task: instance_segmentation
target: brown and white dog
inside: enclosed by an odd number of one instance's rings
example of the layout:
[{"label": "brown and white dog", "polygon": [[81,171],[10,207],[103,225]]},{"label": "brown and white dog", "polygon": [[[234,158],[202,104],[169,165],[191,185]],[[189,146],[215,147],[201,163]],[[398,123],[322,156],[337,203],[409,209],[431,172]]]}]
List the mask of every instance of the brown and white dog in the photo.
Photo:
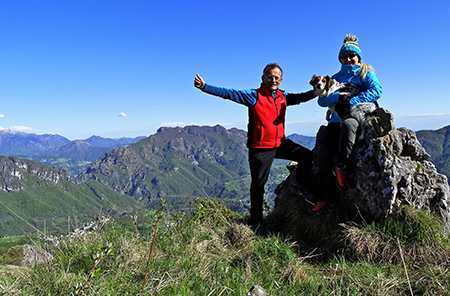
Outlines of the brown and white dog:
[{"label": "brown and white dog", "polygon": [[314,75],[309,83],[313,86],[314,90],[323,90],[323,93],[319,96],[323,97],[327,97],[330,94],[340,89],[338,82],[337,84],[330,76],[320,76]]},{"label": "brown and white dog", "polygon": [[[318,96],[323,97],[328,97],[332,93],[343,89],[348,84],[339,83],[333,79],[329,76],[320,76],[314,75],[309,83],[312,85],[314,90],[318,91],[319,90],[323,92]],[[339,108],[329,107],[329,110],[327,111],[326,120],[329,121],[331,114],[336,111],[342,120],[347,116],[342,113],[343,110],[349,115],[349,108],[344,109],[340,108],[344,105],[340,104],[340,105],[335,106]],[[350,95],[350,93],[342,92],[344,94]]]},{"label": "brown and white dog", "polygon": [[[341,90],[340,94],[346,95],[352,97],[357,95],[361,91],[357,89],[355,85],[350,83],[338,83],[329,76],[320,76],[314,75],[309,83],[313,86],[314,90],[324,90],[320,96],[321,97],[327,97],[332,93]],[[370,103],[361,103],[357,104],[352,107],[348,106],[348,109],[344,111],[342,110],[337,110],[333,107],[330,107],[331,111],[336,111],[342,120],[349,116],[355,118],[361,126],[362,131],[360,136],[360,140],[364,135],[365,131],[369,124],[365,118],[370,115],[378,108],[378,104],[375,102]],[[327,121],[330,115],[327,111]],[[344,115],[340,112],[348,113]]]}]

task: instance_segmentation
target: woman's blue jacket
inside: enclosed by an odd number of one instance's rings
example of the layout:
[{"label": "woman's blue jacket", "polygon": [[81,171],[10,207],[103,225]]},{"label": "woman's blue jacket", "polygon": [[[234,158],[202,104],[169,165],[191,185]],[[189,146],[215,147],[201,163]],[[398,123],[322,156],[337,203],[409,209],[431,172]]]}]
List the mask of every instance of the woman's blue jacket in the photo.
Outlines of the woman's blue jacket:
[{"label": "woman's blue jacket", "polygon": [[[346,65],[342,64],[341,70],[331,77],[340,83],[346,82],[350,82],[354,84],[363,91],[362,92],[350,100],[350,107],[360,103],[369,102],[373,102],[377,100],[381,97],[383,90],[374,72],[368,71],[364,80],[359,74],[361,66],[359,65]],[[339,92],[335,92],[326,97],[319,97],[318,104],[323,107],[334,107],[338,101],[339,96]],[[339,122],[340,120],[336,112],[333,113],[329,122]]]}]

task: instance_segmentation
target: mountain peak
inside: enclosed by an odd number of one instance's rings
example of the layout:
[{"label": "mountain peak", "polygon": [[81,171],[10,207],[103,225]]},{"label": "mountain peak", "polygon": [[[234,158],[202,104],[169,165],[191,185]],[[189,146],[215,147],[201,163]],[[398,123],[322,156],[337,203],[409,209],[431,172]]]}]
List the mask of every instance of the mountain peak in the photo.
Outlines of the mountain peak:
[{"label": "mountain peak", "polygon": [[85,181],[89,179],[94,179],[111,186],[117,191],[131,195],[138,199],[155,200],[154,197],[171,196],[200,196],[207,192],[226,192],[224,182],[241,179],[248,174],[248,167],[246,149],[246,131],[234,129],[230,131],[221,126],[212,126],[161,127],[156,134],[150,136],[144,140],[126,147],[110,151],[103,157],[92,163],[85,172],[79,175],[77,179]]}]

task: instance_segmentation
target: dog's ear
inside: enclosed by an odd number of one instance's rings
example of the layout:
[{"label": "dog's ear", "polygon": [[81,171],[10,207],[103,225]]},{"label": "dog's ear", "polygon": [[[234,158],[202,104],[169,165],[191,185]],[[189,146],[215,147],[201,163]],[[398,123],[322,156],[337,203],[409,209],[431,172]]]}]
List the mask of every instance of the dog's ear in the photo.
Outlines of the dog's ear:
[{"label": "dog's ear", "polygon": [[334,83],[332,78],[331,77],[327,75],[326,77],[325,75],[327,89],[331,88],[331,87],[333,84]]},{"label": "dog's ear", "polygon": [[309,83],[310,85],[314,86],[316,78],[317,78],[317,75],[313,75],[313,76]]}]

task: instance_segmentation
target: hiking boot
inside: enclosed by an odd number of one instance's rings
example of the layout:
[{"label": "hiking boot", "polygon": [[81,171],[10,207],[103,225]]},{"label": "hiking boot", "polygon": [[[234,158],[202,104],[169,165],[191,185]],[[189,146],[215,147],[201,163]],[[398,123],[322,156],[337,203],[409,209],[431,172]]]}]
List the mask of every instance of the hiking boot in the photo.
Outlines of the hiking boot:
[{"label": "hiking boot", "polygon": [[329,202],[322,202],[318,201],[314,206],[309,209],[309,211],[311,214],[315,214],[319,212],[329,205],[331,203]]},{"label": "hiking boot", "polygon": [[336,166],[334,170],[334,174],[336,177],[336,182],[338,186],[339,189],[344,190],[348,189],[349,184],[348,183],[345,170],[341,168],[337,167]]},{"label": "hiking boot", "polygon": [[254,223],[256,224],[252,224],[251,226],[252,232],[253,230],[256,235],[263,236],[264,234],[264,229],[263,231],[261,223]]}]

